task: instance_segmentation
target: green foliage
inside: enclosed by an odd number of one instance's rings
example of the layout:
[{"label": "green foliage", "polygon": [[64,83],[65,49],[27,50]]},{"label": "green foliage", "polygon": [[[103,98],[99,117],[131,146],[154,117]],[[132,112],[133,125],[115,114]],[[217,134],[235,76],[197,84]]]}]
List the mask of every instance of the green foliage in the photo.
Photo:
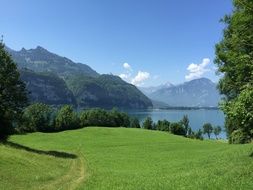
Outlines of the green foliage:
[{"label": "green foliage", "polygon": [[202,135],[203,133],[201,129],[200,129],[195,133],[194,138],[198,139],[203,140],[203,136]]},{"label": "green foliage", "polygon": [[[244,141],[240,141],[240,142],[245,143],[250,142],[253,137],[253,88],[249,86],[249,88],[243,90],[238,97],[230,101],[225,104],[223,104],[223,110],[225,111],[226,115],[226,125],[227,133],[229,134],[229,138],[234,138],[235,135],[232,136],[232,132],[233,133],[237,134],[244,135],[244,137],[240,139],[244,139]],[[230,139],[230,142],[235,142],[234,140]]]},{"label": "green foliage", "polygon": [[213,131],[213,128],[211,124],[209,123],[205,123],[203,126],[203,133],[208,135],[209,140],[210,138],[210,137]]},{"label": "green foliage", "polygon": [[214,135],[216,136],[216,139],[218,139],[218,137],[222,130],[220,126],[217,126],[213,128]]},{"label": "green foliage", "polygon": [[187,115],[184,115],[180,122],[181,122],[185,130],[185,136],[187,136],[189,128],[189,119]]},{"label": "green foliage", "polygon": [[110,111],[105,111],[107,110],[96,108],[98,109],[93,109],[85,110],[80,113],[80,123],[81,127],[92,126],[96,126],[115,127],[129,127],[130,125],[130,117],[125,113],[117,111],[119,110],[113,109]]},{"label": "green foliage", "polygon": [[79,128],[79,119],[77,115],[74,111],[72,107],[73,106],[67,105],[63,106],[62,106],[58,112],[55,119],[55,129],[58,131],[66,130],[71,129]]},{"label": "green foliage", "polygon": [[142,128],[151,130],[152,128],[153,130],[153,121],[151,117],[147,117],[143,123],[142,126]]},{"label": "green foliage", "polygon": [[52,115],[53,111],[51,107],[47,105],[40,103],[36,103],[27,107],[24,112],[22,116],[22,120],[23,122],[20,130],[27,132],[42,131],[53,131],[52,122]]},{"label": "green foliage", "polygon": [[158,120],[156,127],[157,130],[161,131],[165,131],[169,132],[170,130],[170,122],[166,120]]},{"label": "green foliage", "polygon": [[178,123],[171,123],[170,126],[170,132],[173,134],[178,135],[185,136],[186,132],[184,127],[181,122],[176,122]]},{"label": "green foliage", "polygon": [[130,120],[130,128],[140,128],[140,124],[138,119],[135,117],[131,117]]},{"label": "green foliage", "polygon": [[11,133],[13,129],[13,123],[16,123],[20,121],[20,115],[27,101],[25,87],[24,83],[20,81],[20,76],[18,71],[16,65],[11,58],[4,48],[4,45],[0,41],[0,141],[5,141]]},{"label": "green foliage", "polygon": [[[253,98],[246,97],[246,93],[251,94],[253,82],[253,29],[252,25],[253,21],[253,4],[252,0],[234,0],[234,10],[232,14],[224,17],[223,21],[226,25],[223,35],[222,41],[216,45],[216,63],[218,67],[218,71],[224,76],[219,82],[219,89],[221,93],[225,95],[225,97],[222,108],[226,116],[226,121],[225,126],[227,130],[228,136],[230,139],[233,132],[239,130],[245,135],[250,138],[252,138],[251,130],[253,129],[250,110],[249,105],[253,105]],[[242,98],[247,98],[247,103],[246,105]],[[244,137],[246,143],[250,140]],[[239,110],[243,111],[245,112],[240,112]],[[230,142],[234,142],[231,139]]]},{"label": "green foliage", "polygon": [[245,132],[241,129],[236,129],[238,130],[234,130],[230,136],[229,141],[230,143],[237,144],[243,144],[249,142],[250,139]]}]

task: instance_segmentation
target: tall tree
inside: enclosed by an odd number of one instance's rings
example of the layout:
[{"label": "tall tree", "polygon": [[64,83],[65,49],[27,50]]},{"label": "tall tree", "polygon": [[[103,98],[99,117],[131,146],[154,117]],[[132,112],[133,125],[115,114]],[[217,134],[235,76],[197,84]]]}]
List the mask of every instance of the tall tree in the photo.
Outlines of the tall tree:
[{"label": "tall tree", "polygon": [[213,128],[211,124],[209,123],[205,123],[203,126],[203,133],[208,135],[209,140],[212,132],[213,132]]},{"label": "tall tree", "polygon": [[[222,20],[225,24],[225,28],[223,34],[223,38],[216,46],[216,58],[215,62],[218,67],[218,71],[223,76],[218,85],[220,92],[225,95],[224,101],[222,105],[222,108],[226,116],[226,120],[225,125],[229,138],[232,138],[232,134],[242,134],[248,143],[253,137],[252,133],[253,125],[249,123],[253,121],[247,118],[243,119],[242,118],[248,116],[241,113],[237,115],[232,113],[234,109],[232,106],[239,105],[238,101],[242,101],[242,98],[238,98],[243,91],[246,94],[250,94],[253,87],[253,0],[233,0],[234,8],[232,14],[225,16]],[[245,120],[245,123],[238,123],[237,120]],[[252,114],[252,110],[247,108],[249,114]],[[246,104],[253,104],[252,100]],[[250,128],[246,127],[250,125]],[[239,129],[240,133],[237,132]]]},{"label": "tall tree", "polygon": [[222,130],[220,126],[217,126],[213,128],[214,135],[216,136],[216,139],[218,139],[218,137]]},{"label": "tall tree", "polygon": [[150,131],[153,127],[153,121],[151,117],[147,117],[143,123],[142,128],[146,129],[150,129]]},{"label": "tall tree", "polygon": [[22,110],[26,104],[27,100],[25,88],[25,84],[20,80],[20,76],[15,63],[13,61],[8,53],[4,50],[4,44],[0,41],[0,141],[6,141],[11,132],[13,128],[13,124],[19,121],[20,115]]},{"label": "tall tree", "polygon": [[181,122],[185,129],[185,136],[189,135],[187,134],[189,129],[189,119],[187,115],[184,115],[181,121]]}]

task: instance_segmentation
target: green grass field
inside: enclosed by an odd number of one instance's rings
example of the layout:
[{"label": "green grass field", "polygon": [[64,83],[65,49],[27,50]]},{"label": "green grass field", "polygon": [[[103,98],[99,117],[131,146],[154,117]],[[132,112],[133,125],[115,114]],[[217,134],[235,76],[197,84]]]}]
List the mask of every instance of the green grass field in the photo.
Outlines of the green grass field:
[{"label": "green grass field", "polygon": [[36,133],[25,135],[15,135],[10,138],[10,143],[6,145],[0,145],[0,189],[6,190],[13,189],[88,189],[105,190],[122,189],[141,190],[147,189],[151,190],[160,189],[226,189],[230,190],[249,189],[253,189],[253,158],[251,155],[253,151],[253,145],[230,145],[221,142],[193,140],[173,135],[163,132],[138,129],[114,128],[102,128],[93,127],[77,130],[46,134],[47,133]]}]

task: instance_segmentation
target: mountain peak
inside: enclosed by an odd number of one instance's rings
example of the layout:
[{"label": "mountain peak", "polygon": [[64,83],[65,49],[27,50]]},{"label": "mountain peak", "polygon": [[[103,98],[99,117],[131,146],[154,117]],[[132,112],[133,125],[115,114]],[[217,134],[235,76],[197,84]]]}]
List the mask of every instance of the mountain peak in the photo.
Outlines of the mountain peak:
[{"label": "mountain peak", "polygon": [[35,50],[42,51],[47,51],[48,53],[48,50],[47,50],[41,46],[37,46],[35,49]]}]

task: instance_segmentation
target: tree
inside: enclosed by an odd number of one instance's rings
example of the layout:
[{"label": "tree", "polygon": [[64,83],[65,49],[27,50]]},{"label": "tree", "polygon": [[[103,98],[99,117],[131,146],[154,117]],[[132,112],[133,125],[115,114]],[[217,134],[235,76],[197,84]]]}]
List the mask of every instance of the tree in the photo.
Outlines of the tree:
[{"label": "tree", "polygon": [[185,136],[186,132],[185,133],[185,129],[181,122],[177,122],[179,123],[171,123],[170,126],[170,132],[173,134],[178,135]]},{"label": "tree", "polygon": [[147,117],[143,123],[142,128],[151,130],[153,126],[153,121],[151,117]]},{"label": "tree", "polygon": [[25,84],[20,80],[20,76],[15,63],[13,61],[8,53],[4,50],[4,44],[0,41],[0,141],[6,141],[8,137],[13,129],[13,124],[19,122],[20,120],[21,113],[27,102],[26,92],[25,88]]},{"label": "tree", "polygon": [[189,126],[189,119],[187,115],[184,115],[181,121],[180,121],[184,127],[185,129],[185,135],[186,137],[188,132]]},{"label": "tree", "polygon": [[130,119],[130,128],[140,128],[140,124],[138,119],[135,117],[134,117]]},{"label": "tree", "polygon": [[210,138],[210,136],[213,131],[213,128],[211,124],[209,123],[205,123],[203,126],[203,133],[208,135],[209,140]]},{"label": "tree", "polygon": [[156,126],[157,130],[162,131],[168,131],[169,133],[170,129],[170,122],[166,120],[158,120],[157,124],[157,128]]},{"label": "tree", "polygon": [[230,144],[231,143],[246,143],[250,142],[253,138],[253,88],[247,88],[242,91],[238,97],[224,104],[223,105],[223,109],[225,110],[226,114],[226,120],[225,124],[229,139]]},{"label": "tree", "polygon": [[220,126],[217,126],[213,128],[214,135],[216,136],[216,139],[219,139],[217,138],[219,134],[220,134],[222,130]]},{"label": "tree", "polygon": [[27,107],[24,112],[22,117],[23,123],[21,129],[27,132],[42,131],[53,131],[53,127],[51,121],[51,119],[53,111],[51,107],[45,104],[41,103],[36,103]]},{"label": "tree", "polygon": [[[223,33],[223,38],[216,46],[216,57],[215,62],[218,67],[218,73],[222,73],[222,77],[219,82],[218,86],[221,94],[225,95],[221,109],[225,112],[225,125],[229,139],[232,134],[238,134],[246,140],[241,142],[250,142],[253,137],[252,133],[253,125],[251,124],[252,120],[248,119],[241,119],[244,117],[242,112],[237,112],[239,109],[250,110],[249,105],[253,105],[253,99],[248,99],[247,106],[243,103],[242,97],[245,97],[246,91],[249,95],[252,91],[253,85],[253,29],[252,25],[253,21],[253,4],[252,0],[233,0],[234,10],[231,15],[226,15],[222,20],[226,26]],[[232,113],[234,111],[238,114]],[[245,93],[242,96],[241,93]],[[238,105],[242,103],[242,105]],[[238,122],[243,121],[245,122]]]},{"label": "tree", "polygon": [[203,140],[203,136],[202,135],[203,133],[201,129],[199,129],[194,135],[195,138],[198,139]]},{"label": "tree", "polygon": [[73,110],[72,106],[68,105],[64,105],[66,106],[62,106],[58,112],[55,119],[55,126],[56,130],[60,130],[59,131],[63,130],[79,128],[79,119],[77,115]]}]

